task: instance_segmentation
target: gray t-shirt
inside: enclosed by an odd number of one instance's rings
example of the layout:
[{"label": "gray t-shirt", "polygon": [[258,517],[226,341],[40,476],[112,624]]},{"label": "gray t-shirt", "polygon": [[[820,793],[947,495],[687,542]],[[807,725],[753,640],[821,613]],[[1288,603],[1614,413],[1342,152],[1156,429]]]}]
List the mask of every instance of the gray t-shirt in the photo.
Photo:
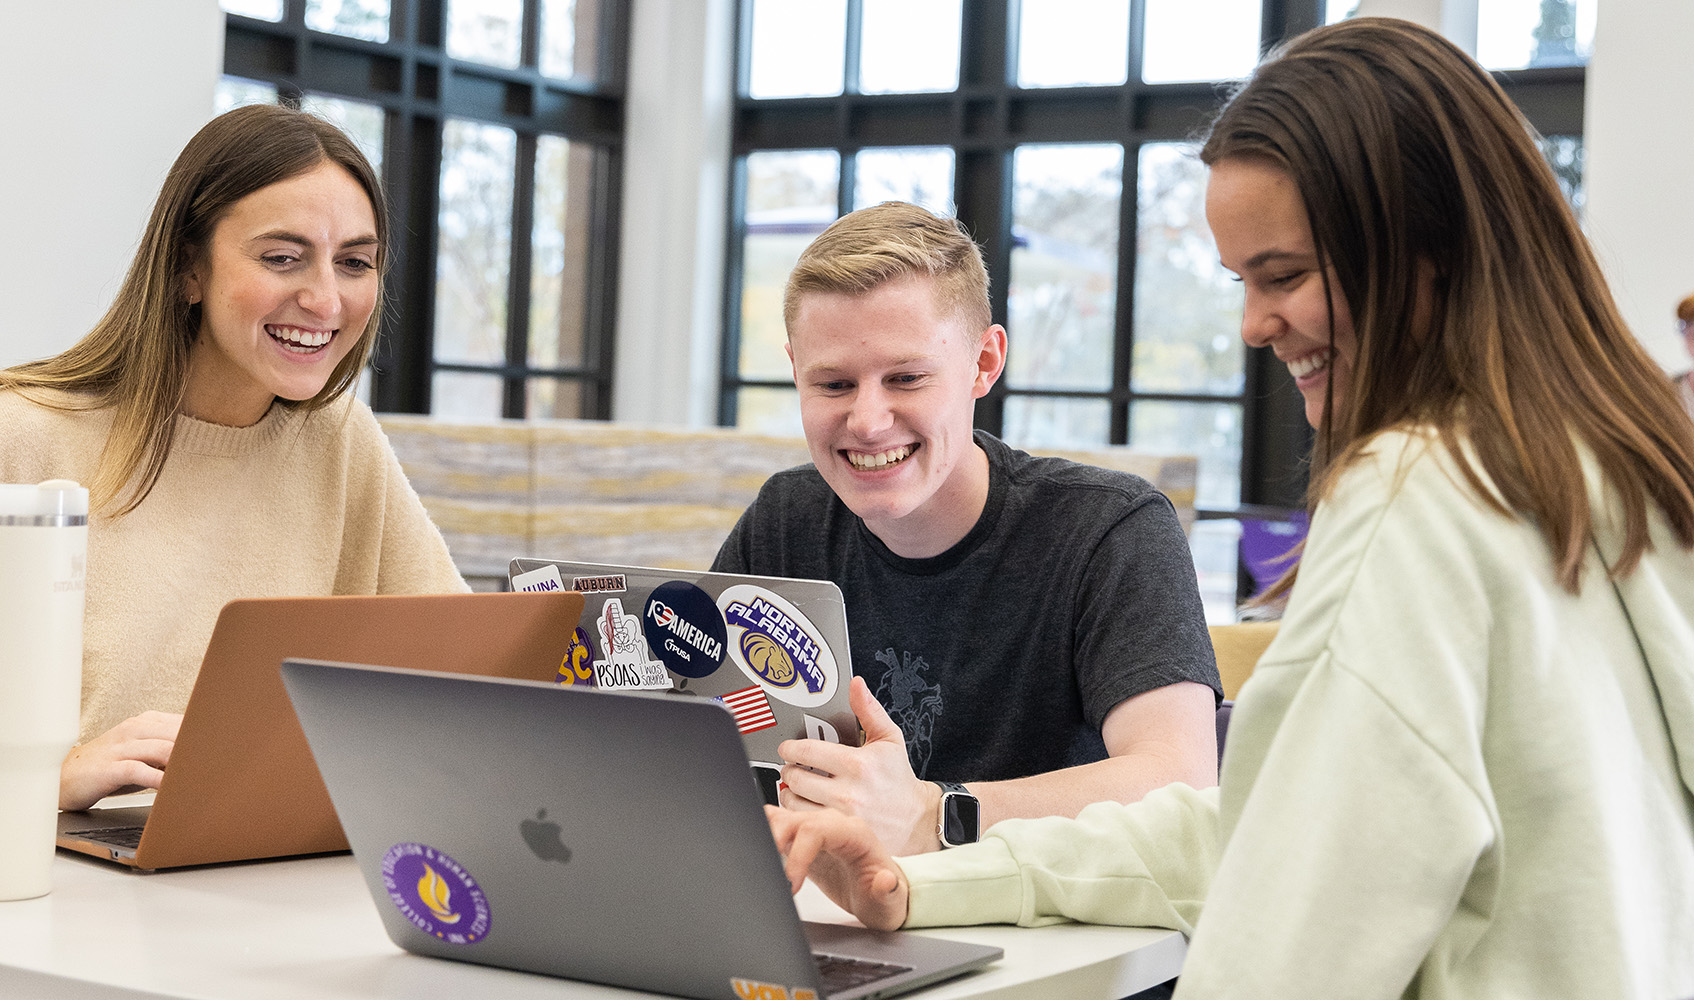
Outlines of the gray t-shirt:
[{"label": "gray t-shirt", "polygon": [[833,581],[844,591],[854,673],[862,677],[903,730],[916,775],[931,780],[999,780],[1035,774],[1106,758],[1099,727],[1110,710],[1129,697],[1172,683],[1195,680],[1222,694],[1187,542],[1169,500],[1139,477],[1051,458],[1034,458],[979,430],[974,438],[990,459],[988,504],[975,527],[950,550],[929,559],[905,559],[891,552],[837,497],[811,464],[772,475],[720,548],[713,570]]}]

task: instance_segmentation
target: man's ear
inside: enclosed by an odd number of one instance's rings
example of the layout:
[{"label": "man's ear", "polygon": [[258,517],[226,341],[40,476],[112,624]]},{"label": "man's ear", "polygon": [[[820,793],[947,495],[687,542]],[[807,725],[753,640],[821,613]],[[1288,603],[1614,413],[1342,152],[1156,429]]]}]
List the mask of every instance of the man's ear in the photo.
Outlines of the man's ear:
[{"label": "man's ear", "polygon": [[799,384],[797,367],[794,362],[792,346],[791,342],[785,339],[784,344],[784,350],[790,362],[792,376],[797,388]]},{"label": "man's ear", "polygon": [[989,327],[983,334],[976,358],[976,371],[973,387],[973,398],[982,398],[987,394],[1003,372],[1007,349],[1007,335],[1003,326],[996,324]]}]

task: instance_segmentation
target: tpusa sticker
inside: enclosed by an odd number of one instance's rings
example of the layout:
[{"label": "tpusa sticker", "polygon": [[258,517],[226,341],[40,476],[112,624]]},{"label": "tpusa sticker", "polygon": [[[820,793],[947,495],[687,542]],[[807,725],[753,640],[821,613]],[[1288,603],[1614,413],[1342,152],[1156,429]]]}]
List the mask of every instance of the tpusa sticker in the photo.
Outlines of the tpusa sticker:
[{"label": "tpusa sticker", "polygon": [[557,566],[550,564],[512,577],[511,586],[514,591],[531,592],[560,592],[565,589]]},{"label": "tpusa sticker", "polygon": [[744,584],[727,588],[717,600],[728,627],[730,656],[744,673],[780,700],[803,708],[826,704],[835,693],[839,672],[835,659],[816,628],[798,609],[781,597],[763,588]]},{"label": "tpusa sticker", "polygon": [[732,977],[731,982],[738,1000],[819,1000],[816,993],[813,989],[796,987],[792,989],[776,984]]},{"label": "tpusa sticker", "polygon": [[671,671],[689,678],[703,678],[715,672],[723,661],[726,637],[725,623],[711,597],[695,585],[682,581],[669,581],[654,588],[644,605],[643,620],[651,650]]},{"label": "tpusa sticker", "polygon": [[608,598],[596,622],[601,640],[602,658],[593,666],[597,687],[616,690],[649,689],[668,689],[673,685],[663,663],[647,660],[647,645],[642,635],[639,619],[624,613],[621,598]]},{"label": "tpusa sticker", "polygon": [[381,867],[383,882],[391,901],[405,918],[424,933],[451,944],[468,945],[487,938],[490,926],[490,907],[486,896],[471,875],[451,857],[424,844],[407,842],[395,844],[385,854]]},{"label": "tpusa sticker", "polygon": [[595,686],[594,665],[594,655],[589,635],[584,628],[578,627],[574,632],[569,646],[559,666],[556,681],[562,685],[572,685]]}]

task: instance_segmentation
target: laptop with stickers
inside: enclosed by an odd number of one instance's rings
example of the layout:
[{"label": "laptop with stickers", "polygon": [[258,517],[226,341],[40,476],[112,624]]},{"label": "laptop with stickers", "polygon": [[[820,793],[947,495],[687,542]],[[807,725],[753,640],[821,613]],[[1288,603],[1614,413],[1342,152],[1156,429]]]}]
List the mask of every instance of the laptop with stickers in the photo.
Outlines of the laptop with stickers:
[{"label": "laptop with stickers", "polygon": [[565,656],[582,603],[576,594],[460,594],[405,596],[353,596],[236,600],[226,605],[217,620],[159,791],[152,805],[59,813],[58,846],[137,868],[154,869],[347,850],[347,843],[277,672],[285,656],[304,656],[405,664],[423,669],[553,680]]},{"label": "laptop with stickers", "polygon": [[[637,989],[716,1000],[806,1000],[889,996],[986,965],[1001,956],[998,948],[798,919],[731,711],[710,700],[636,693],[594,693],[575,686],[443,675],[410,670],[289,660],[282,675],[389,937],[407,951]],[[850,985],[834,986],[824,976],[841,976]]]},{"label": "laptop with stickers", "polygon": [[[786,739],[809,737],[860,745],[860,730],[849,706],[847,688],[852,676],[844,598],[833,582],[517,557],[510,562],[509,575],[513,591],[581,591],[585,608],[573,644],[573,669],[560,680],[606,690],[657,690],[718,700],[732,710],[751,762],[779,764],[778,745]],[[756,768],[773,803],[775,784],[773,767]]]}]

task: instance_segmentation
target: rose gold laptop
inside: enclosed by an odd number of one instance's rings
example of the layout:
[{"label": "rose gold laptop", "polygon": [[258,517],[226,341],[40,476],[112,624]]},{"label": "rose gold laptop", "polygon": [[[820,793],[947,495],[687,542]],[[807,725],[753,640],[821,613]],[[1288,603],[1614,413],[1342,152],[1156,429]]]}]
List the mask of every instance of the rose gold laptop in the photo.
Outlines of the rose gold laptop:
[{"label": "rose gold laptop", "polygon": [[571,641],[584,605],[581,594],[566,592],[403,596],[359,596],[238,600],[225,605],[215,627],[161,786],[152,805],[60,813],[58,846],[140,869],[155,869],[348,850],[348,844],[279,676],[283,658],[313,658],[383,664],[434,671],[552,681],[568,663]]}]

